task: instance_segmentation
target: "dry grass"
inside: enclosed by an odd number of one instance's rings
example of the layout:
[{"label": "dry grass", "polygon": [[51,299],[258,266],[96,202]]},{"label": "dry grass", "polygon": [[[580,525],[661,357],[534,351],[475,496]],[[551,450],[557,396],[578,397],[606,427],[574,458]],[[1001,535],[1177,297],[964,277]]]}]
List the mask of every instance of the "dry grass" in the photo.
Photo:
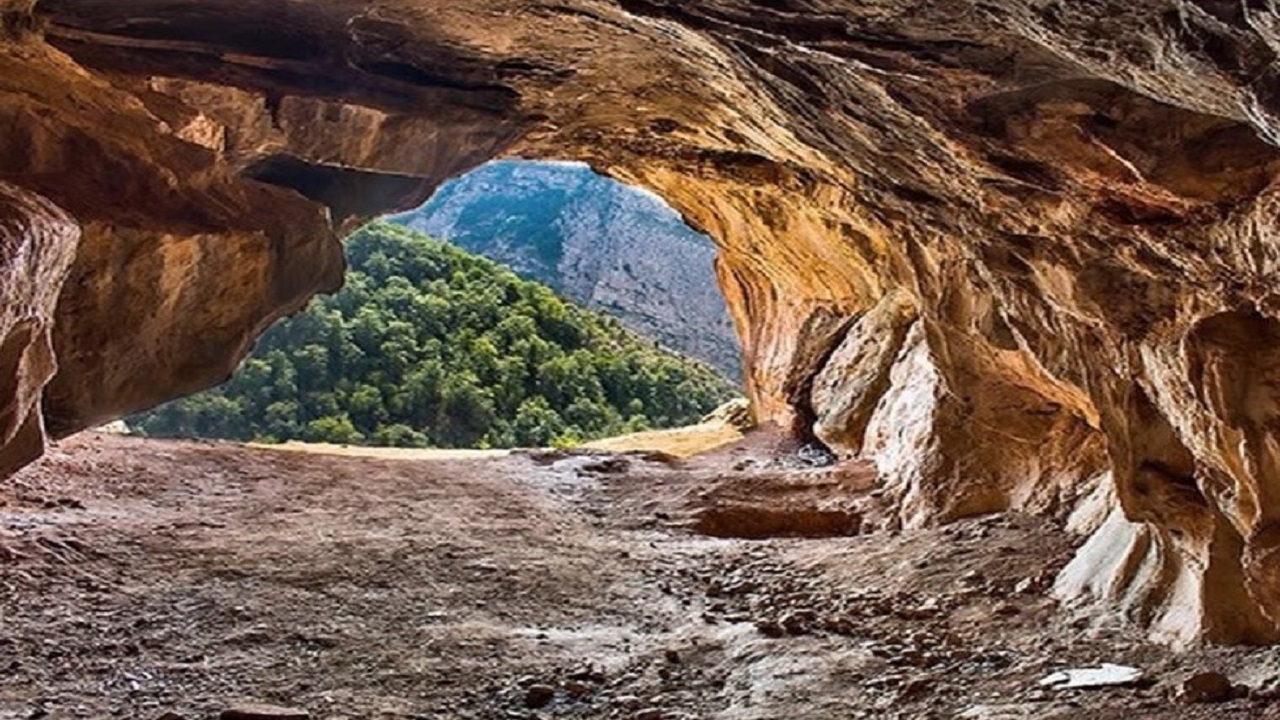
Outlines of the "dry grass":
[{"label": "dry grass", "polygon": [[650,431],[591,442],[582,447],[609,452],[660,452],[679,457],[689,457],[711,451],[739,441],[744,435],[733,426],[720,422],[711,422],[697,425],[667,430]]},{"label": "dry grass", "polygon": [[290,442],[281,444],[248,444],[254,448],[281,451],[347,457],[359,457],[389,460],[461,460],[500,457],[510,454],[509,450],[488,450],[396,448]]},{"label": "dry grass", "polygon": [[[744,434],[727,423],[716,421],[680,428],[645,432],[594,441],[581,446],[586,449],[614,453],[641,452],[660,452],[684,458],[715,450],[741,440]],[[290,442],[282,444],[250,444],[249,447],[271,450],[345,457],[359,457],[388,460],[462,460],[501,457],[510,454],[510,450],[473,450],[394,448]]]}]

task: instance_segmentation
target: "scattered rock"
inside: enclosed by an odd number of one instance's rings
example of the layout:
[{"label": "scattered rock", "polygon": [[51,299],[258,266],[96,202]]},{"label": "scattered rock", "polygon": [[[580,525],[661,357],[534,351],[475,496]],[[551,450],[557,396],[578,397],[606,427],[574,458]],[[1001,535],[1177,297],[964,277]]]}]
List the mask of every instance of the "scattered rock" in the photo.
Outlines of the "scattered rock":
[{"label": "scattered rock", "polygon": [[797,458],[802,465],[817,468],[833,466],[837,461],[837,457],[829,450],[817,444],[809,444],[801,448],[797,453]]},{"label": "scattered rock", "polygon": [[791,635],[804,635],[810,633],[810,623],[812,618],[808,615],[803,613],[788,613],[781,619],[781,624],[787,633]]},{"label": "scattered rock", "polygon": [[770,638],[779,638],[783,637],[787,634],[787,630],[779,622],[772,620],[762,620],[755,623],[756,629],[762,634]]},{"label": "scattered rock", "polygon": [[278,706],[254,704],[234,707],[223,711],[219,716],[220,720],[310,720],[310,715],[307,711],[291,708],[287,708]]},{"label": "scattered rock", "polygon": [[556,694],[556,689],[550,685],[542,684],[534,684],[529,687],[526,693],[524,702],[527,707],[534,708],[542,708],[549,704],[554,698]]},{"label": "scattered rock", "polygon": [[618,457],[610,457],[587,463],[582,466],[582,470],[589,473],[606,474],[619,474],[627,472],[631,466],[629,461],[624,458]]},{"label": "scattered rock", "polygon": [[1180,690],[1179,697],[1185,702],[1195,704],[1208,704],[1225,702],[1235,697],[1235,688],[1231,680],[1221,673],[1210,671],[1206,671],[1195,674],[1183,681]]},{"label": "scattered rock", "polygon": [[581,697],[590,694],[594,689],[592,685],[578,680],[570,680],[564,683],[564,689],[566,693],[574,697]]},{"label": "scattered rock", "polygon": [[585,682],[586,683],[601,683],[605,682],[606,678],[605,674],[593,666],[589,665],[568,675],[569,680]]},{"label": "scattered rock", "polygon": [[1037,594],[1040,590],[1040,584],[1036,578],[1027,577],[1021,580],[1014,586],[1014,593],[1021,595]]},{"label": "scattered rock", "polygon": [[1017,615],[1021,613],[1021,609],[1016,605],[1006,602],[998,604],[994,609],[993,613],[998,616],[1008,617]]},{"label": "scattered rock", "polygon": [[641,710],[635,714],[635,720],[663,720],[665,714],[662,710],[655,708],[648,708]]},{"label": "scattered rock", "polygon": [[1045,705],[1036,703],[1024,703],[1020,704],[990,705],[976,705],[968,707],[956,717],[961,720],[1024,720],[1031,717],[1045,717],[1054,712],[1071,712],[1071,708]]}]

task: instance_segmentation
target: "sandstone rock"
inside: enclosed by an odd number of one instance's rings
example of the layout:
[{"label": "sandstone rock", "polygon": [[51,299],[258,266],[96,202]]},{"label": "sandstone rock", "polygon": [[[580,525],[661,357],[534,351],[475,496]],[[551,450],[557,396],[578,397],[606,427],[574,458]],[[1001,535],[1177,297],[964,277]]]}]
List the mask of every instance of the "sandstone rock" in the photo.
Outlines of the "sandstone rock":
[{"label": "sandstone rock", "polygon": [[813,432],[825,444],[847,456],[857,455],[862,449],[866,430],[877,405],[889,387],[891,370],[905,342],[907,332],[919,315],[914,302],[906,292],[888,293],[856,321],[814,380],[809,401],[817,417]]}]

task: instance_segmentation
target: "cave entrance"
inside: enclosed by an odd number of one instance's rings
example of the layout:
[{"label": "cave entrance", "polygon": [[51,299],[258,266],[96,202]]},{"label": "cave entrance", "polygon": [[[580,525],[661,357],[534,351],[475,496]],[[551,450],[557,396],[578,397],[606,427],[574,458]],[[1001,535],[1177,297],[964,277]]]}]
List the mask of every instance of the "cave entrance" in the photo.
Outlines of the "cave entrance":
[{"label": "cave entrance", "polygon": [[716,246],[656,195],[601,176],[579,162],[494,161],[450,182],[419,208],[366,225],[346,240],[347,282],[336,295],[318,297],[304,312],[272,327],[227,385],[132,418],[129,425],[149,435],[423,448],[478,449],[561,446],[698,424],[705,415],[740,394],[740,357],[732,323],[715,275]]}]

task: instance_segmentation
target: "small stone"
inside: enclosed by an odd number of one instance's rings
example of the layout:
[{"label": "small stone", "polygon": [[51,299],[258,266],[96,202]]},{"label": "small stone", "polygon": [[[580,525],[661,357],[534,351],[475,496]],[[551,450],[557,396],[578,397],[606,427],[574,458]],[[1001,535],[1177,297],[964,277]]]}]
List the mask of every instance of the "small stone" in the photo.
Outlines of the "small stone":
[{"label": "small stone", "polygon": [[770,638],[780,638],[785,636],[787,632],[785,628],[777,621],[769,620],[762,620],[755,623],[756,629],[762,634]]},{"label": "small stone", "polygon": [[624,695],[616,697],[613,701],[615,705],[628,709],[633,709],[639,707],[641,703],[641,701],[639,697],[632,695]]},{"label": "small stone", "polygon": [[589,665],[572,673],[567,677],[571,680],[593,683],[603,683],[606,679],[605,674],[593,666]]},{"label": "small stone", "polygon": [[188,720],[185,716],[178,714],[174,712],[166,712],[156,720]]},{"label": "small stone", "polygon": [[542,708],[549,704],[554,698],[557,690],[551,686],[543,684],[534,684],[529,687],[526,693],[525,700],[525,706],[532,708]]},{"label": "small stone", "polygon": [[671,664],[681,664],[682,660],[678,651],[674,649],[667,649],[664,654],[667,662]]},{"label": "small stone", "polygon": [[909,681],[900,688],[896,701],[900,703],[914,701],[927,695],[934,690],[934,684],[929,678],[917,678]]},{"label": "small stone", "polygon": [[635,720],[663,720],[665,714],[662,710],[655,708],[648,708],[641,710],[635,714]]},{"label": "small stone", "polygon": [[1206,671],[1194,675],[1186,679],[1181,686],[1180,697],[1184,702],[1196,704],[1208,704],[1225,702],[1232,699],[1235,695],[1235,689],[1230,679],[1218,672]]},{"label": "small stone", "polygon": [[564,690],[570,695],[576,697],[584,696],[590,694],[594,689],[592,685],[581,681],[571,680],[564,683]]},{"label": "small stone", "polygon": [[1020,614],[1021,610],[1018,606],[1011,603],[1001,603],[994,608],[994,613],[995,615],[1008,617]]},{"label": "small stone", "polygon": [[268,705],[245,705],[231,708],[223,711],[220,715],[220,720],[310,720],[310,714],[304,710]]},{"label": "small stone", "polygon": [[1038,686],[1054,688],[1058,690],[1069,689],[1089,689],[1109,687],[1120,687],[1137,685],[1144,680],[1144,674],[1139,668],[1104,663],[1097,667],[1072,669],[1054,673],[1040,680]]},{"label": "small stone", "polygon": [[810,632],[808,619],[804,615],[797,613],[789,613],[782,618],[781,623],[786,632],[791,635],[804,635]]}]

